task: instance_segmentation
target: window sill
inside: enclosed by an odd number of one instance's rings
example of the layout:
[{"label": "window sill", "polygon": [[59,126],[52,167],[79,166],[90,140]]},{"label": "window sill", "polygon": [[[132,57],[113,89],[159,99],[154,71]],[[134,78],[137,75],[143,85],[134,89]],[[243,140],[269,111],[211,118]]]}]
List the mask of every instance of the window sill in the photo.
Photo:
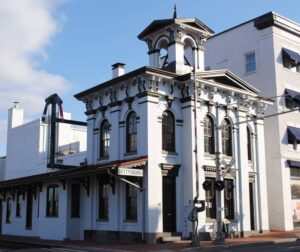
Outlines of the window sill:
[{"label": "window sill", "polygon": [[215,154],[211,154],[206,152],[204,153],[204,157],[208,158],[209,157],[214,158],[217,156]]},{"label": "window sill", "polygon": [[32,227],[26,227],[25,230],[30,231],[32,230]]},{"label": "window sill", "polygon": [[210,224],[215,222],[217,220],[214,218],[206,218],[206,223],[209,223]]},{"label": "window sill", "polygon": [[80,216],[71,216],[71,219],[80,219]]},{"label": "window sill", "polygon": [[58,216],[45,216],[45,218],[58,218],[60,216],[56,215]]},{"label": "window sill", "polygon": [[109,223],[109,220],[107,219],[96,219],[96,222]]},{"label": "window sill", "polygon": [[106,157],[101,157],[96,160],[100,161],[107,160],[109,159],[109,156],[104,156]]},{"label": "window sill", "polygon": [[257,70],[252,71],[246,72],[245,73],[246,76],[249,75],[253,74],[257,72]]},{"label": "window sill", "polygon": [[179,156],[178,155],[178,153],[176,152],[162,150],[162,152],[160,153],[167,155]]},{"label": "window sill", "polygon": [[14,218],[23,218],[21,216],[17,216]]},{"label": "window sill", "polygon": [[132,151],[134,152],[130,152],[124,153],[124,156],[129,156],[137,154],[137,151]]},{"label": "window sill", "polygon": [[124,220],[124,223],[132,224],[136,224],[139,222],[136,220]]}]

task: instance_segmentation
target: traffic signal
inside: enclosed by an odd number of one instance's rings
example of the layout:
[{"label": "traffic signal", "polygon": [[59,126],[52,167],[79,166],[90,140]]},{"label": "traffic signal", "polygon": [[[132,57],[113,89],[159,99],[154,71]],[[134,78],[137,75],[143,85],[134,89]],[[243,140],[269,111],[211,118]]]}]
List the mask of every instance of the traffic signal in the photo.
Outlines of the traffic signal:
[{"label": "traffic signal", "polygon": [[222,191],[224,189],[224,185],[225,186],[223,181],[219,180],[215,182],[215,189],[218,191]]},{"label": "traffic signal", "polygon": [[209,191],[211,188],[212,184],[210,180],[205,180],[202,185],[202,186],[205,191]]}]

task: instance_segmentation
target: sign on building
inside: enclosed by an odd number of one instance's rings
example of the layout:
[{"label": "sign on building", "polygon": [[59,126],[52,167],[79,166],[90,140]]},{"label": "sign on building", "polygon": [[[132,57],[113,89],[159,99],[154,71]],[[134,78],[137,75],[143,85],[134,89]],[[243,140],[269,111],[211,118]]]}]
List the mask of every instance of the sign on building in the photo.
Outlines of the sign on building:
[{"label": "sign on building", "polygon": [[123,168],[119,167],[118,170],[118,175],[129,176],[143,177],[143,170],[139,169]]}]

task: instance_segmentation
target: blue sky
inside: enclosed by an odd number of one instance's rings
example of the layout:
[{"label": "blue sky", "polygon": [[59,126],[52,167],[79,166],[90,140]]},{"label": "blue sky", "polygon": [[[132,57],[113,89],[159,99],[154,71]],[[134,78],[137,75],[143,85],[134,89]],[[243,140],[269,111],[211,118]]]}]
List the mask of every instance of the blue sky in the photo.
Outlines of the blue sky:
[{"label": "blue sky", "polygon": [[[88,88],[111,78],[111,65],[117,62],[122,62],[126,64],[126,72],[148,64],[147,45],[137,39],[137,35],[151,22],[155,19],[163,19],[172,17],[174,5],[176,2],[178,17],[196,17],[217,33],[231,27],[270,11],[274,11],[281,15],[300,23],[300,0],[224,0],[212,1],[190,0],[112,0],[108,1],[94,0],[54,0],[24,0],[24,6],[17,0],[5,0],[0,2],[0,35],[10,39],[5,42],[0,42],[0,53],[5,52],[7,56],[0,63],[10,65],[12,67],[0,71],[0,156],[5,155],[6,150],[5,143],[7,109],[11,107],[13,101],[21,101],[20,105],[25,108],[25,121],[40,117],[44,106],[43,99],[47,96],[57,91],[64,101],[63,107],[65,111],[72,112],[72,119],[85,120],[83,104],[75,100],[73,95]],[[16,64],[15,59],[20,59],[20,54],[23,60]],[[28,17],[22,21],[20,13]],[[20,33],[24,37],[17,37]]]}]

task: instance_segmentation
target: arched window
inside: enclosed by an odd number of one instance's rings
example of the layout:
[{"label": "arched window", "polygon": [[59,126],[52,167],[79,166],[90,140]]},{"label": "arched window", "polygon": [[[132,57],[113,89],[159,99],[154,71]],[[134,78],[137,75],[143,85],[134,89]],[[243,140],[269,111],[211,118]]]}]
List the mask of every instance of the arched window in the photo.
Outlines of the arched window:
[{"label": "arched window", "polygon": [[135,112],[129,112],[131,113],[127,116],[126,125],[126,132],[127,152],[133,152],[137,151],[137,117]]},{"label": "arched window", "polygon": [[162,149],[166,151],[175,152],[175,120],[173,114],[169,111],[167,110],[163,112],[162,119]]},{"label": "arched window", "polygon": [[247,126],[247,146],[248,160],[250,160],[251,162],[252,158],[252,152],[251,148],[252,150],[251,137],[251,132],[249,126]]},{"label": "arched window", "polygon": [[212,118],[210,116],[206,116],[204,119],[204,150],[206,153],[213,154],[215,153],[214,138],[214,126]]},{"label": "arched window", "polygon": [[108,121],[109,120],[105,120],[101,123],[100,130],[100,156],[101,158],[106,157],[110,156],[109,155],[110,136],[110,125]]},{"label": "arched window", "polygon": [[222,152],[223,154],[228,156],[232,156],[232,132],[230,124],[230,122],[228,119],[224,119],[222,123],[221,131],[222,133]]}]

